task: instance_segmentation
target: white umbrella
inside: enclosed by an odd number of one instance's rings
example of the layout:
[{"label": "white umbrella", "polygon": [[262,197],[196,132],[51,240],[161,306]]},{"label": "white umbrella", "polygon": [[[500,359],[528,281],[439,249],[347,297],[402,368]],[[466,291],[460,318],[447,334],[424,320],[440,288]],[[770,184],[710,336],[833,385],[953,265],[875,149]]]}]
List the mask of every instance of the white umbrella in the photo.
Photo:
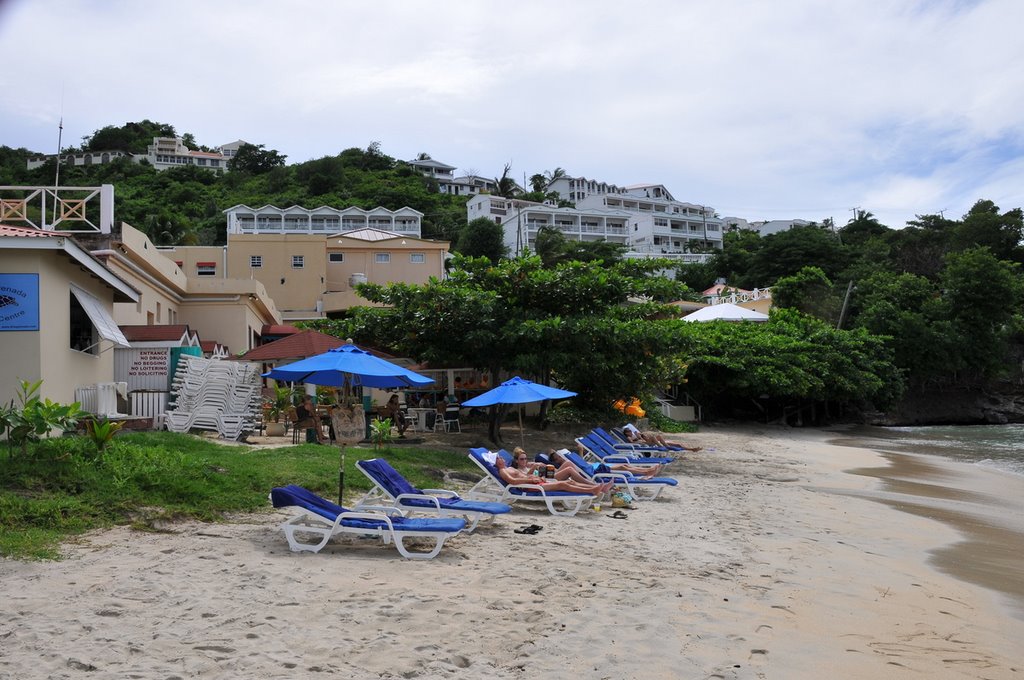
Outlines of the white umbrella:
[{"label": "white umbrella", "polygon": [[698,321],[698,322],[719,320],[732,321],[752,321],[763,322],[769,319],[768,315],[730,303],[720,303],[722,304],[710,305],[683,317],[683,321]]}]

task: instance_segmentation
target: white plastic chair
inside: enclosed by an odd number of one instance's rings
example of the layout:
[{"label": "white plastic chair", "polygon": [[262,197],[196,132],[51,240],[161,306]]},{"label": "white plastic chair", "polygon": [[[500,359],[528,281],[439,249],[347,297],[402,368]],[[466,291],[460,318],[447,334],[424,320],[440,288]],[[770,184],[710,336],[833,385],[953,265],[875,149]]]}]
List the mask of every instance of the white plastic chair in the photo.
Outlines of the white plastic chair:
[{"label": "white plastic chair", "polygon": [[461,426],[459,418],[460,408],[456,405],[452,405],[447,407],[446,408],[443,417],[443,423],[444,431],[451,432],[454,427],[461,433]]}]

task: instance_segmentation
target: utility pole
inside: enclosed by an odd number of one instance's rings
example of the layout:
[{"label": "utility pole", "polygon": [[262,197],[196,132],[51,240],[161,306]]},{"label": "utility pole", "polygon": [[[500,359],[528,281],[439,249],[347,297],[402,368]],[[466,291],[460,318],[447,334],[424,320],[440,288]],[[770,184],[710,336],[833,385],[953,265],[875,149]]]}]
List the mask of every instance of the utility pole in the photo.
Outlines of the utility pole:
[{"label": "utility pole", "polygon": [[852,278],[849,282],[837,324],[837,330],[841,329],[846,313],[849,300],[854,284]]},{"label": "utility pole", "polygon": [[708,246],[707,243],[707,236],[706,213],[706,206],[702,205],[701,210],[703,225],[703,243],[702,243],[704,254],[706,255]]}]

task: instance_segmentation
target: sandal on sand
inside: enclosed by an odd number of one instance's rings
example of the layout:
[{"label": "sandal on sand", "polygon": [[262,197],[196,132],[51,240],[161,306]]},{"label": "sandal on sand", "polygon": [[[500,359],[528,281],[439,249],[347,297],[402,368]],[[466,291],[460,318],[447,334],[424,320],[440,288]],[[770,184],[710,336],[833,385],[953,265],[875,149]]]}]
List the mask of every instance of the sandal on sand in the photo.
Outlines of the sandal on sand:
[{"label": "sandal on sand", "polygon": [[620,510],[616,510],[617,511],[607,516],[615,519],[626,519],[628,516]]},{"label": "sandal on sand", "polygon": [[537,534],[543,527],[535,524],[517,529],[513,532],[518,534],[533,535]]}]

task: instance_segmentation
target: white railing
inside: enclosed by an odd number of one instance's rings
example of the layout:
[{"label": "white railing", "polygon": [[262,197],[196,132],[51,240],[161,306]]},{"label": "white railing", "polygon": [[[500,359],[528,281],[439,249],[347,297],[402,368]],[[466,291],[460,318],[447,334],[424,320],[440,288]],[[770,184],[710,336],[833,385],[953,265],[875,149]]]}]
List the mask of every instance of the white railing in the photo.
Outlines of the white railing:
[{"label": "white railing", "polygon": [[730,303],[734,304],[759,300],[771,299],[771,288],[758,289],[756,288],[752,291],[737,291],[709,297],[708,302],[712,305],[726,303]]},{"label": "white railing", "polygon": [[49,231],[59,231],[71,233],[100,233],[109,234],[113,225],[114,195],[113,185],[103,185],[99,187],[72,187],[60,186],[52,187],[0,186],[0,223],[29,227]]}]

